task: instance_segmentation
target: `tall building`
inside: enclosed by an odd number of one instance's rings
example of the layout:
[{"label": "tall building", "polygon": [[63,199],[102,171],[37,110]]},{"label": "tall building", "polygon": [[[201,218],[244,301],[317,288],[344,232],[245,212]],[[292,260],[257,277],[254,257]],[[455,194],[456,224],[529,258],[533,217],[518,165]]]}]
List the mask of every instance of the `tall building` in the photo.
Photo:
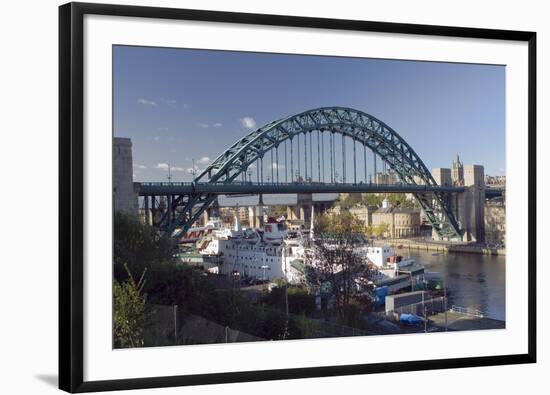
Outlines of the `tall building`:
[{"label": "tall building", "polygon": [[453,185],[458,186],[464,186],[464,168],[462,163],[460,160],[458,153],[457,152],[456,158],[453,162],[452,169],[452,181]]},{"label": "tall building", "polygon": [[391,170],[388,170],[384,172],[378,172],[375,174],[375,178],[374,183],[378,185],[393,185],[397,183],[397,177],[396,173]]},{"label": "tall building", "polygon": [[432,169],[432,175],[438,186],[451,186],[452,184],[451,170],[447,168],[436,168]]},{"label": "tall building", "polygon": [[138,210],[138,199],[137,194],[134,188],[133,177],[132,143],[130,138],[113,138],[113,195],[114,211],[122,211],[137,214]]}]

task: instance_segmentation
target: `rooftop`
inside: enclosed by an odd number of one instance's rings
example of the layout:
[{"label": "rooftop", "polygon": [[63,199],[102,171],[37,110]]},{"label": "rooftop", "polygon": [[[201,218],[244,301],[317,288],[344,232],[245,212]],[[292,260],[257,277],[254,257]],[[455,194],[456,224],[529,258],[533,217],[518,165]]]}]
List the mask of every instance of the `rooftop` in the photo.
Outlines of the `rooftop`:
[{"label": "rooftop", "polygon": [[375,213],[388,213],[401,214],[405,214],[420,213],[420,209],[418,208],[406,208],[394,207],[391,207],[387,208],[380,208],[375,211]]}]

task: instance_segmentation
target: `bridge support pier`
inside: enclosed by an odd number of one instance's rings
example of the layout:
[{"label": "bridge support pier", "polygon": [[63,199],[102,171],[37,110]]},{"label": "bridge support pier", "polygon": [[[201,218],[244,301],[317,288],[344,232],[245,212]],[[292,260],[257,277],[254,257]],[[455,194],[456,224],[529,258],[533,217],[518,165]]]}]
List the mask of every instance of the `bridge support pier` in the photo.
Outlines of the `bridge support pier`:
[{"label": "bridge support pier", "polygon": [[304,224],[304,229],[309,229],[311,222],[311,208],[313,204],[312,194],[297,194],[297,203],[299,208],[300,216],[300,220],[302,220]]},{"label": "bridge support pier", "polygon": [[155,223],[156,211],[155,205],[156,199],[154,195],[152,196],[150,196],[151,202],[150,208],[151,216],[151,223],[154,227]]},{"label": "bridge support pier", "polygon": [[152,197],[146,196],[144,196],[144,220],[147,225],[151,226],[153,225],[152,216],[152,208],[150,208],[149,204],[149,200],[151,197],[152,203],[151,201],[152,205],[154,205],[154,201]]},{"label": "bridge support pier", "polygon": [[463,241],[468,242],[483,242],[485,239],[484,210],[485,204],[485,193],[484,170],[483,166],[479,165],[464,165],[464,182],[466,189],[464,192],[457,194],[456,201],[456,210],[455,215],[459,222],[462,232]]},{"label": "bridge support pier", "polygon": [[249,220],[249,226],[253,228],[261,228],[263,227],[264,219],[264,211],[263,206],[250,206],[249,208],[248,206]]},{"label": "bridge support pier", "polygon": [[172,195],[169,194],[167,197],[167,208],[166,206],[167,214],[168,226],[170,227],[172,223],[172,201]]},{"label": "bridge support pier", "polygon": [[[484,241],[484,215],[485,193],[484,170],[483,166],[479,165],[464,165],[464,191],[447,195],[442,199],[445,199],[458,223],[463,242],[480,242]],[[434,179],[439,186],[452,186],[452,182],[451,170],[447,168],[436,168],[431,171]],[[432,232],[432,238],[436,240],[440,238],[435,229]]]}]

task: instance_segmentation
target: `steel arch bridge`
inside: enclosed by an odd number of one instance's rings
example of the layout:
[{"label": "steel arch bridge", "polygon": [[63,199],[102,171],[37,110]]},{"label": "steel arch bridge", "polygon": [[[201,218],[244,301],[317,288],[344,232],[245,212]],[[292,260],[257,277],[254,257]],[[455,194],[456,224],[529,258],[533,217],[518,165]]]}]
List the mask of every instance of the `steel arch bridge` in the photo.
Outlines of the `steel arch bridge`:
[{"label": "steel arch bridge", "polygon": [[[306,111],[271,122],[255,130],[242,138],[222,153],[194,179],[192,185],[223,185],[240,183],[252,183],[252,175],[256,169],[257,184],[264,184],[264,158],[270,153],[272,161],[268,169],[271,173],[267,183],[276,185],[279,181],[279,149],[284,145],[284,157],[285,167],[291,162],[290,174],[292,179],[294,162],[297,162],[298,170],[305,168],[305,181],[302,177],[298,182],[312,184],[316,182],[313,175],[316,169],[320,185],[325,181],[324,135],[328,135],[330,156],[329,179],[332,184],[338,181],[336,147],[336,135],[340,135],[342,142],[339,147],[342,151],[342,172],[341,181],[346,184],[346,138],[351,139],[353,143],[353,184],[357,184],[357,145],[363,146],[365,181],[367,176],[367,149],[374,153],[374,164],[376,173],[376,156],[380,157],[398,176],[402,183],[412,187],[417,185],[425,187],[413,193],[440,238],[460,238],[460,230],[449,203],[448,191],[438,185],[421,159],[408,143],[396,132],[382,121],[364,112],[350,108],[338,107],[325,107]],[[215,200],[220,193],[204,188],[192,188],[191,192],[174,197],[169,203],[175,213],[174,217],[167,228],[167,234],[171,234],[175,228],[182,228],[185,232]],[[298,144],[298,156],[292,152],[295,139]],[[317,169],[314,168],[313,159],[314,151],[317,151]],[[317,147],[311,137],[314,133],[317,138]],[[303,156],[300,148],[300,140],[303,140]],[[290,159],[288,158],[287,141],[290,146]],[[285,168],[285,180],[288,182],[288,172]],[[308,153],[310,177],[308,179]],[[323,144],[323,156],[319,153]],[[273,162],[273,154],[278,162]],[[277,163],[275,180],[275,163]],[[302,159],[304,166],[299,163]]]}]

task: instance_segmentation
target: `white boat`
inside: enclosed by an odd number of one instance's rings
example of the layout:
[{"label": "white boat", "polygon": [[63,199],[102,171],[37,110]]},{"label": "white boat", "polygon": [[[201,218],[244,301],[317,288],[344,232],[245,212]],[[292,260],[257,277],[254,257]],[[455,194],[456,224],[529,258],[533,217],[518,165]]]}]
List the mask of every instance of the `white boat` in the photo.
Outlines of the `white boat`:
[{"label": "white boat", "polygon": [[411,258],[404,259],[400,256],[389,246],[369,246],[364,248],[363,252],[372,268],[374,273],[371,279],[376,287],[388,286],[388,293],[391,294],[407,288],[414,288],[418,285],[423,285],[425,281],[424,265]]},{"label": "white boat", "polygon": [[233,229],[227,230],[219,230],[205,234],[203,239],[196,244],[202,257],[219,258],[219,273],[225,275],[244,278],[264,280],[269,281],[279,278],[283,278],[293,283],[299,282],[303,275],[296,261],[303,262],[304,258],[304,250],[301,237],[297,236],[295,232],[288,232],[284,219],[269,218],[261,229],[242,229],[239,219],[236,215]]},{"label": "white boat", "polygon": [[[218,218],[211,218],[204,227],[193,227],[188,230],[179,240],[179,244],[189,244],[194,243],[202,239],[208,235],[220,230],[222,226],[222,221]],[[172,237],[176,237],[181,233],[181,229],[177,229],[173,232]]]}]

